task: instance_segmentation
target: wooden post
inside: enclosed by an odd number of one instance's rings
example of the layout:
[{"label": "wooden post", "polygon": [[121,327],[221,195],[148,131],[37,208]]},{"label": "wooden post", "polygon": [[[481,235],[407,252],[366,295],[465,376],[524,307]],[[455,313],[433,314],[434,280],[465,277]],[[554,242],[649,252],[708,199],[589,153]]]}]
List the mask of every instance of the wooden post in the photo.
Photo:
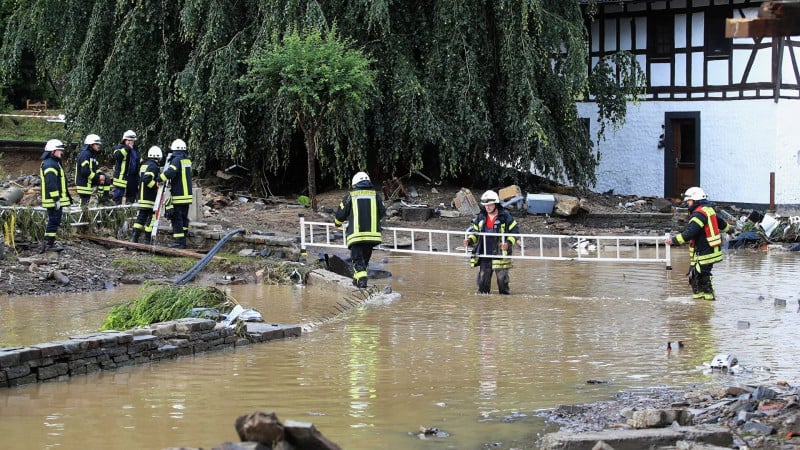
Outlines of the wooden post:
[{"label": "wooden post", "polygon": [[769,209],[770,213],[775,213],[775,174],[774,172],[770,172],[770,190]]}]

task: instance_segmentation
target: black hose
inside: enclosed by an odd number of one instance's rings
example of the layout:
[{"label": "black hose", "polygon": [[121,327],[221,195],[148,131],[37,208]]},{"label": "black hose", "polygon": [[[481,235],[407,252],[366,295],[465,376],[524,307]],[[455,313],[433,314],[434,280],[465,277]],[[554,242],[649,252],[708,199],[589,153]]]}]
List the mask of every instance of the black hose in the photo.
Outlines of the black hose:
[{"label": "black hose", "polygon": [[208,253],[189,270],[178,278],[173,283],[176,285],[184,285],[193,280],[202,269],[208,264],[223,245],[235,235],[245,231],[244,229],[238,229],[230,232],[222,238],[220,240]]}]

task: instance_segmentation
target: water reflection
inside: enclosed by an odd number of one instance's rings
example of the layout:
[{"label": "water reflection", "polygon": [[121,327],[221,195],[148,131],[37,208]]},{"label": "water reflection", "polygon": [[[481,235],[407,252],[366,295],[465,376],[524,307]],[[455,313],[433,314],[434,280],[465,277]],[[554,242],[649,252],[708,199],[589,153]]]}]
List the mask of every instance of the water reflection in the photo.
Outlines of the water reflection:
[{"label": "water reflection", "polygon": [[[747,382],[785,379],[796,385],[800,353],[794,333],[798,325],[797,254],[734,253],[715,268],[716,302],[692,301],[682,269],[687,263],[682,252],[675,252],[672,272],[660,266],[554,261],[517,263],[511,274],[512,296],[475,296],[475,272],[457,258],[390,257],[386,268],[395,273],[391,286],[403,296],[396,301],[368,303],[340,314],[336,307],[341,295],[313,287],[235,286],[225,288],[243,304],[260,310],[267,321],[286,323],[322,323],[300,338],[74,378],[68,381],[0,390],[0,430],[6,442],[26,442],[25,448],[130,448],[132,441],[139,448],[212,446],[235,438],[234,417],[257,410],[275,410],[280,418],[312,422],[327,436],[348,449],[397,448],[430,448],[431,443],[411,436],[421,426],[438,427],[452,435],[435,443],[440,448],[479,448],[482,442],[502,442],[505,449],[543,428],[530,414],[539,408],[606,398],[619,390],[722,380],[722,376],[697,369],[719,352],[732,353],[754,370],[735,379]],[[0,342],[28,344],[95,330],[111,304],[135,293],[137,288],[77,296],[0,299]],[[682,349],[666,353],[664,344],[681,339],[687,345]],[[786,306],[776,306],[775,298],[786,300]],[[595,379],[608,384],[586,384]]]}]

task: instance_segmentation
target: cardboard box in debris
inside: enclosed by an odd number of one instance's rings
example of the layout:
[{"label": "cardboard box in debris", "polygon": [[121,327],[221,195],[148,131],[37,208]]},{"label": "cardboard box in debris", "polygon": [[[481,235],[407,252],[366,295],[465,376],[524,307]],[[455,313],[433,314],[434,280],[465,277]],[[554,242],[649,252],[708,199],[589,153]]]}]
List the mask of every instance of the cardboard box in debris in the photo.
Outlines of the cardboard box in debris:
[{"label": "cardboard box in debris", "polygon": [[[499,197],[504,207],[511,209],[524,210],[531,214],[552,214],[558,203],[558,212],[567,215],[574,214],[579,206],[578,198],[562,196],[557,203],[554,194],[529,194],[524,197],[519,186],[513,185],[498,190]],[[463,187],[456,195],[452,202],[452,206],[463,215],[477,215],[480,211],[480,204],[470,190]]]}]

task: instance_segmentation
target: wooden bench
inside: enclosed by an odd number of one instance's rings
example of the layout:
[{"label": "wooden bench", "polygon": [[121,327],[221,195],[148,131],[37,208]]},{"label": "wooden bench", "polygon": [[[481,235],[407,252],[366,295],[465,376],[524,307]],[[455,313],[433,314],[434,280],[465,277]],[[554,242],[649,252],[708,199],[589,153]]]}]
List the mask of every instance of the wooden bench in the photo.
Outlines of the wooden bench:
[{"label": "wooden bench", "polygon": [[26,110],[31,111],[37,114],[43,112],[47,110],[47,100],[41,101],[36,101],[26,100]]}]

